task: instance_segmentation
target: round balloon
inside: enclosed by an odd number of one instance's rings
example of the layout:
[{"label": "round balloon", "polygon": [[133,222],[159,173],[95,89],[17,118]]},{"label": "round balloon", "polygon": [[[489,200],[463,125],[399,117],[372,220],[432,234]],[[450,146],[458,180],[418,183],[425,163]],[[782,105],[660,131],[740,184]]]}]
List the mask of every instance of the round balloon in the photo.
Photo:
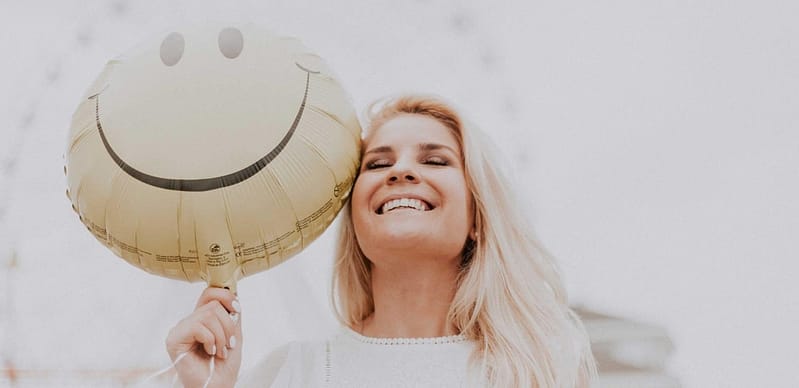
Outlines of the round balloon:
[{"label": "round balloon", "polygon": [[206,281],[212,286],[233,287],[239,278],[273,267],[304,249],[328,227],[348,197],[359,163],[361,129],[349,98],[326,64],[294,38],[276,36],[253,25],[199,26],[178,29],[141,45],[108,64],[82,100],[74,114],[66,154],[67,193],[82,222],[97,239],[128,262],[153,274],[188,281]]}]

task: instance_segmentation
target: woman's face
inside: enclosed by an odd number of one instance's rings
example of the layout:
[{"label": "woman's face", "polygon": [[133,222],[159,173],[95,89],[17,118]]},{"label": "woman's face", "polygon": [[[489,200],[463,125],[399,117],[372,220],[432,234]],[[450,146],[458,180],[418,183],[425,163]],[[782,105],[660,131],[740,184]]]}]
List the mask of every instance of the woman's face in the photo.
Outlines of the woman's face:
[{"label": "woman's face", "polygon": [[360,173],[354,187],[351,201],[353,225],[361,249],[374,264],[386,260],[423,260],[431,258],[460,261],[460,255],[467,237],[473,225],[472,198],[466,184],[459,143],[450,129],[431,117],[413,114],[402,114],[387,121],[373,132],[365,141]]}]

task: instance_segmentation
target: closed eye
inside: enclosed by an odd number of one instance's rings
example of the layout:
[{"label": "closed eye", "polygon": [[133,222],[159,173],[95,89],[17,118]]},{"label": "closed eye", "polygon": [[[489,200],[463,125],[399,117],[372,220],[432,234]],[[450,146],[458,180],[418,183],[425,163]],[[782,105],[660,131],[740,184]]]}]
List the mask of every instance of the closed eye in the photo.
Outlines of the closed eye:
[{"label": "closed eye", "polygon": [[389,167],[393,164],[387,159],[375,159],[364,164],[366,170],[370,170],[382,168]]},{"label": "closed eye", "polygon": [[[364,163],[364,168],[367,170],[371,170],[385,168],[393,166],[391,160],[387,159],[376,159],[371,161]],[[446,158],[435,156],[431,157],[428,157],[420,161],[423,164],[437,166],[447,166],[451,164]]]},{"label": "closed eye", "polygon": [[431,157],[429,157],[424,160],[423,163],[432,165],[441,166],[445,166],[449,165],[449,161],[446,159],[441,157],[435,156]]}]

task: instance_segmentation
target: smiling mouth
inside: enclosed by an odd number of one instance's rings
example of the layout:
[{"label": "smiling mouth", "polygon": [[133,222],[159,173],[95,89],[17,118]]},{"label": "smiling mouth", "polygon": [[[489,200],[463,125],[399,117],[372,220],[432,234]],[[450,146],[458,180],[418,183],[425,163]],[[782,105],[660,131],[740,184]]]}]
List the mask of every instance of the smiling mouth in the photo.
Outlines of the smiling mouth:
[{"label": "smiling mouth", "polygon": [[419,199],[407,198],[391,199],[385,203],[376,210],[376,214],[380,215],[394,211],[401,210],[408,210],[421,211],[421,212],[433,210],[435,208],[427,202]]},{"label": "smiling mouth", "polygon": [[307,69],[295,62],[296,67],[306,72],[306,84],[303,99],[290,128],[278,144],[263,157],[251,164],[235,172],[220,176],[197,179],[164,178],[148,174],[136,169],[123,160],[113,149],[107,139],[101,125],[99,111],[99,93],[92,95],[87,99],[95,99],[95,106],[96,124],[104,146],[109,155],[120,168],[133,178],[152,186],[174,191],[197,192],[208,191],[230,186],[237,184],[246,180],[258,173],[280,154],[292,137],[303,115],[306,105],[311,74],[316,74],[320,72]]}]

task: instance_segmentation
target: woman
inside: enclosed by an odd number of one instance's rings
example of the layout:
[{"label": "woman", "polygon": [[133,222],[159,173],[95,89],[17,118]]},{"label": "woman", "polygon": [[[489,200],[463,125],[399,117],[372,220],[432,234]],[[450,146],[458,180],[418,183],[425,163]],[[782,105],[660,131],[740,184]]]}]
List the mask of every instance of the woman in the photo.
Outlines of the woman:
[{"label": "woman", "polygon": [[[488,149],[489,142],[444,102],[430,97],[406,96],[388,101],[373,109],[363,142],[362,164],[348,207],[344,208],[334,271],[334,304],[343,332],[325,343],[294,343],[270,354],[245,381],[248,386],[437,387],[485,386],[496,387],[587,387],[596,372],[586,332],[570,308],[555,263],[536,243]],[[208,373],[208,354],[215,355],[216,366],[211,386],[232,386],[240,364],[240,308],[233,295],[222,289],[207,289],[200,298],[196,311],[172,329],[166,343],[172,359],[202,343],[176,366],[185,386],[202,386]]]}]

